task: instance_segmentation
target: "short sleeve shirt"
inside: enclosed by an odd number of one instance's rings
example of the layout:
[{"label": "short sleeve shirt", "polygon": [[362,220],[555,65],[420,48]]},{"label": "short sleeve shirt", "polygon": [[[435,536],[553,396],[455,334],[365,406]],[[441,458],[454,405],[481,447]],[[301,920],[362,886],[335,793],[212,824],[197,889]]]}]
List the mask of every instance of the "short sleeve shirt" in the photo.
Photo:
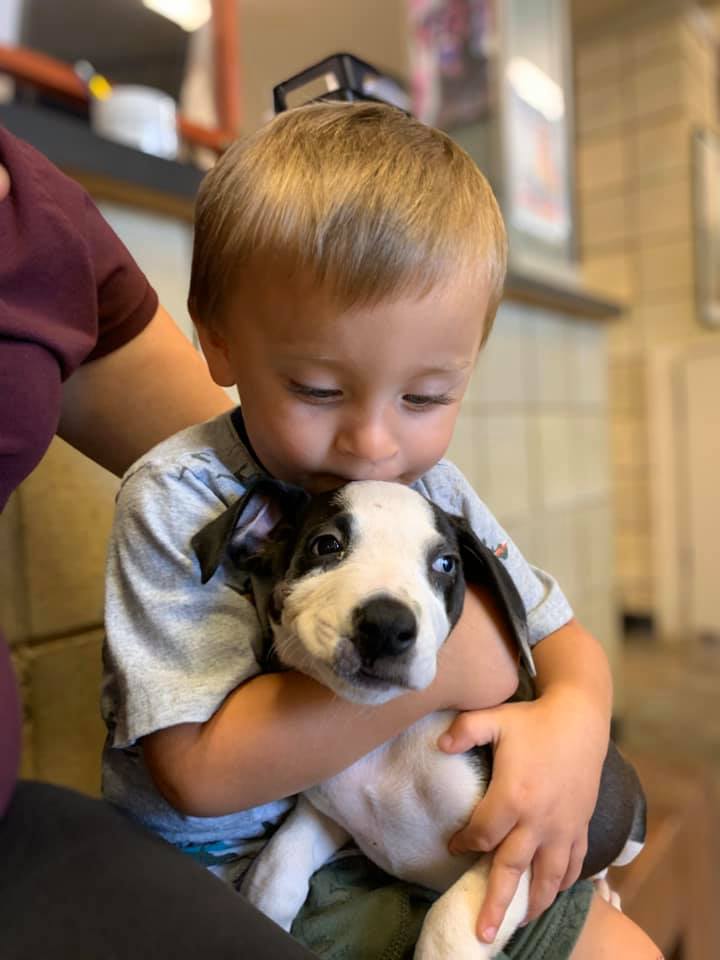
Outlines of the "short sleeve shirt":
[{"label": "short sleeve shirt", "polygon": [[[287,799],[221,818],[186,817],[171,808],[154,787],[143,762],[141,737],[179,723],[208,721],[232,689],[263,671],[263,635],[249,585],[228,560],[204,586],[190,539],[242,495],[247,480],[260,470],[247,446],[240,409],[184,431],[157,446],[127,472],[119,493],[109,553],[106,593],[106,639],[103,710],[109,733],[102,766],[104,795],[172,842],[193,844],[256,839],[288,809]],[[447,512],[467,518],[477,536],[500,555],[517,588],[527,611],[531,644],[535,643],[567,622],[573,614],[557,583],[549,575],[530,566],[455,466],[443,460],[415,483],[418,490]]]},{"label": "short sleeve shirt", "polygon": [[[105,355],[133,338],[151,319],[157,308],[157,297],[130,254],[108,226],[86,193],[38,152],[0,126],[0,162],[10,171],[11,193],[0,203],[0,512],[11,493],[39,462],[57,429],[60,413],[62,384],[82,363]],[[9,657],[0,649],[0,817],[16,777],[20,735],[17,703]]]}]

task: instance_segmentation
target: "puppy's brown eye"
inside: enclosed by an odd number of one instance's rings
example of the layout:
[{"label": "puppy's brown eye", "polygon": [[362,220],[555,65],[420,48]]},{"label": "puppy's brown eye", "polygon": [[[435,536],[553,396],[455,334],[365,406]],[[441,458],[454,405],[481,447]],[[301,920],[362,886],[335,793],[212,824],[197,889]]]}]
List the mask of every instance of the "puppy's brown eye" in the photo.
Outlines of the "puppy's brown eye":
[{"label": "puppy's brown eye", "polygon": [[311,552],[317,556],[329,556],[335,554],[341,553],[343,549],[342,545],[335,536],[327,534],[319,536],[314,539],[311,544]]}]

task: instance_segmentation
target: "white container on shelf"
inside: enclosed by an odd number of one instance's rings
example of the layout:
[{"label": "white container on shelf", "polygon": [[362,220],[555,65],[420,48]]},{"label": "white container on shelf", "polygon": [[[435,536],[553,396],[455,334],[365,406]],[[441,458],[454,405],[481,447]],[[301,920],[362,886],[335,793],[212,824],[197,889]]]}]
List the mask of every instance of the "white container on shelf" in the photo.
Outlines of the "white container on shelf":
[{"label": "white container on shelf", "polygon": [[90,119],[92,128],[98,135],[165,159],[176,159],[178,152],[177,117],[177,106],[172,97],[163,91],[140,85],[119,85],[113,87],[109,97],[102,99],[90,97]]}]

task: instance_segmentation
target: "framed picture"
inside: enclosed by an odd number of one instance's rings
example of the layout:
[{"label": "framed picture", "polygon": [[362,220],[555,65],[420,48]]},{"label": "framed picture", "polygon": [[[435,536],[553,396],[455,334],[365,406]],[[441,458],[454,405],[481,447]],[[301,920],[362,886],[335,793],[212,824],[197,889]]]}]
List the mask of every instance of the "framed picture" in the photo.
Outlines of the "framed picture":
[{"label": "framed picture", "polygon": [[693,199],[695,234],[695,270],[696,304],[698,320],[706,326],[720,327],[720,136],[709,129],[694,132],[692,145]]},{"label": "framed picture", "polygon": [[491,62],[496,46],[495,0],[407,0],[413,113],[424,122],[449,131],[484,119],[492,105]]}]

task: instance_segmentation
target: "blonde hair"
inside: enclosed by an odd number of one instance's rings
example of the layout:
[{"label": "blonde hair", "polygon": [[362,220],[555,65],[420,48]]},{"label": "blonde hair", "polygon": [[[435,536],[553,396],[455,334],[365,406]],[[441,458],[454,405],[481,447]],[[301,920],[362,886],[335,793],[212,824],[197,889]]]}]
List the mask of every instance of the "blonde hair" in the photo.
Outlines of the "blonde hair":
[{"label": "blonde hair", "polygon": [[506,237],[502,218],[490,186],[471,158],[443,132],[427,126],[392,107],[375,103],[339,103],[321,102],[282,113],[253,135],[232,145],[206,177],[197,198],[194,248],[188,306],[193,319],[211,328],[222,328],[230,298],[240,290],[244,281],[267,269],[285,277],[301,272],[328,292],[345,309],[409,295],[423,296],[437,285],[461,275],[484,280],[490,290],[483,339],[487,338],[502,292],[506,266]]}]

